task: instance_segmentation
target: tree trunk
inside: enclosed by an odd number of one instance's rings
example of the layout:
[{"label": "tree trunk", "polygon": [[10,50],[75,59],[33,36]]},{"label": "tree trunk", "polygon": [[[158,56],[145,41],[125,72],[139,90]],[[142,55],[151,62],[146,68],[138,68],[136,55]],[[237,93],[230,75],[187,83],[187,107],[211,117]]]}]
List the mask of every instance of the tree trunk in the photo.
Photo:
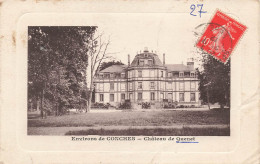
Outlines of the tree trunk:
[{"label": "tree trunk", "polygon": [[90,93],[88,94],[90,94],[88,98],[88,99],[87,103],[88,101],[87,108],[86,112],[89,112],[91,107],[91,105],[92,101],[91,103],[92,97],[92,93],[93,91],[92,84],[90,88]]},{"label": "tree trunk", "polygon": [[41,100],[40,104],[41,103],[40,105],[41,115],[42,120],[44,116],[43,111],[43,105],[44,93],[43,95],[44,90],[42,90],[41,95]]},{"label": "tree trunk", "polygon": [[42,118],[46,118],[46,112],[44,108],[43,109],[44,97],[46,85],[45,81],[44,83],[44,89],[42,90],[41,101],[41,116]]},{"label": "tree trunk", "polygon": [[33,99],[31,99],[30,98],[29,109],[30,112],[33,111]]},{"label": "tree trunk", "polygon": [[207,97],[208,107],[210,111],[210,103],[209,98],[209,94],[208,85],[207,88]]},{"label": "tree trunk", "polygon": [[59,108],[58,110],[58,101],[56,96],[56,98],[55,102],[56,100],[55,105],[55,116],[58,116],[59,113],[58,112]]},{"label": "tree trunk", "polygon": [[55,116],[59,115],[58,114],[58,105],[57,92],[57,85],[55,85]]},{"label": "tree trunk", "polygon": [[230,109],[230,98],[228,96],[228,92],[225,92],[225,105],[229,107]]},{"label": "tree trunk", "polygon": [[92,70],[91,68],[90,82],[90,88],[89,86],[90,90],[90,94],[88,98],[88,102],[86,112],[89,112],[91,107],[92,94],[93,90],[93,77],[94,79]]},{"label": "tree trunk", "polygon": [[225,109],[224,108],[224,104],[222,102],[220,105],[221,110]]},{"label": "tree trunk", "polygon": [[38,108],[40,107],[39,102],[40,104],[39,97],[37,95],[36,103],[36,107],[37,113],[40,109]]}]

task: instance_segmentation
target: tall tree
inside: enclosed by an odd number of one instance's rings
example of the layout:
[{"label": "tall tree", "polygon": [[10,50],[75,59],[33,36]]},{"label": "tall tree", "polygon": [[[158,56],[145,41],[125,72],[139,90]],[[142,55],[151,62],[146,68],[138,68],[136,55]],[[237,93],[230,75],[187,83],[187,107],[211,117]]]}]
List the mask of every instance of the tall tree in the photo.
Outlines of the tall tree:
[{"label": "tall tree", "polygon": [[103,34],[94,34],[91,36],[90,43],[88,49],[89,49],[88,53],[89,57],[88,74],[88,86],[89,90],[88,103],[86,112],[90,111],[92,97],[94,89],[94,84],[93,86],[94,79],[99,69],[102,62],[106,59],[112,58],[110,57],[112,56],[108,56],[107,50],[110,43],[110,39],[108,37],[108,40],[104,40],[104,38]]},{"label": "tall tree", "polygon": [[34,27],[32,26],[28,28],[28,100],[33,98],[41,100],[41,110],[42,114],[46,109],[46,104],[52,104],[51,110],[62,111],[61,108],[67,104],[73,104],[77,98],[79,103],[82,96],[81,91],[85,89],[86,83],[86,69],[88,62],[88,54],[90,41],[91,37],[96,30],[96,27],[88,26],[84,27],[68,26],[64,27],[58,26],[40,26]]},{"label": "tall tree", "polygon": [[202,69],[198,71],[198,77],[200,81],[199,85],[200,97],[204,102],[215,103],[219,103],[223,109],[224,105],[230,106],[230,60],[225,64],[215,59],[210,55],[202,52],[200,55],[202,55],[201,61],[202,63]]}]

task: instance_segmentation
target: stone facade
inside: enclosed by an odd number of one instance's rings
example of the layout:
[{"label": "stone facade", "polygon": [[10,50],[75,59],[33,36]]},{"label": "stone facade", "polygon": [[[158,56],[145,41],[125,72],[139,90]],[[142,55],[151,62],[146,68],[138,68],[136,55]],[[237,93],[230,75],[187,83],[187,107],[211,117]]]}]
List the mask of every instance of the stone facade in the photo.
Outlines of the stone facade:
[{"label": "stone facade", "polygon": [[151,108],[158,108],[162,107],[162,102],[166,100],[169,102],[176,102],[180,105],[189,106],[193,105],[196,106],[200,105],[198,86],[198,79],[194,67],[194,62],[187,62],[187,65],[181,64],[165,64],[165,55],[163,55],[163,64],[156,54],[145,50],[143,53],[137,54],[130,65],[130,56],[128,56],[128,65],[113,65],[99,72],[94,81],[95,87],[95,101],[101,103],[109,103],[112,105],[117,106],[126,100],[130,100],[133,108],[142,108],[142,103],[147,102],[151,104]]}]

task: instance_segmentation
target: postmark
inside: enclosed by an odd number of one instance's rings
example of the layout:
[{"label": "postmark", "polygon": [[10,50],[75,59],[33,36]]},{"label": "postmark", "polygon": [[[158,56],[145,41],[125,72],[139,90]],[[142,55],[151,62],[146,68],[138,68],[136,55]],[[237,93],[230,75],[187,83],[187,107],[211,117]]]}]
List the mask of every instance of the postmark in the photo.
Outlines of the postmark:
[{"label": "postmark", "polygon": [[242,24],[218,10],[217,11],[211,21],[206,28],[205,32],[203,34],[198,41],[196,45],[197,47],[202,49],[209,54],[210,54],[221,62],[226,63],[230,57],[231,54],[241,37],[243,35],[247,28],[246,26]]}]

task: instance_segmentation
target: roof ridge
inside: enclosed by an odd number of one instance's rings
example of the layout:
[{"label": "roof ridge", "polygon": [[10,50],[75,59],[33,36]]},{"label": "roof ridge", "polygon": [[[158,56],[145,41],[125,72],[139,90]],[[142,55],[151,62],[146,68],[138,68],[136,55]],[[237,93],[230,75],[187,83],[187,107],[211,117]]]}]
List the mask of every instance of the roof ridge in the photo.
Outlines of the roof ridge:
[{"label": "roof ridge", "polygon": [[[125,67],[127,67],[127,65],[123,64],[118,65],[120,64],[116,64],[112,65],[106,68],[99,72],[104,72],[102,73],[107,72],[122,72]],[[119,67],[124,68],[122,70],[115,68],[111,68],[113,67]]]}]

